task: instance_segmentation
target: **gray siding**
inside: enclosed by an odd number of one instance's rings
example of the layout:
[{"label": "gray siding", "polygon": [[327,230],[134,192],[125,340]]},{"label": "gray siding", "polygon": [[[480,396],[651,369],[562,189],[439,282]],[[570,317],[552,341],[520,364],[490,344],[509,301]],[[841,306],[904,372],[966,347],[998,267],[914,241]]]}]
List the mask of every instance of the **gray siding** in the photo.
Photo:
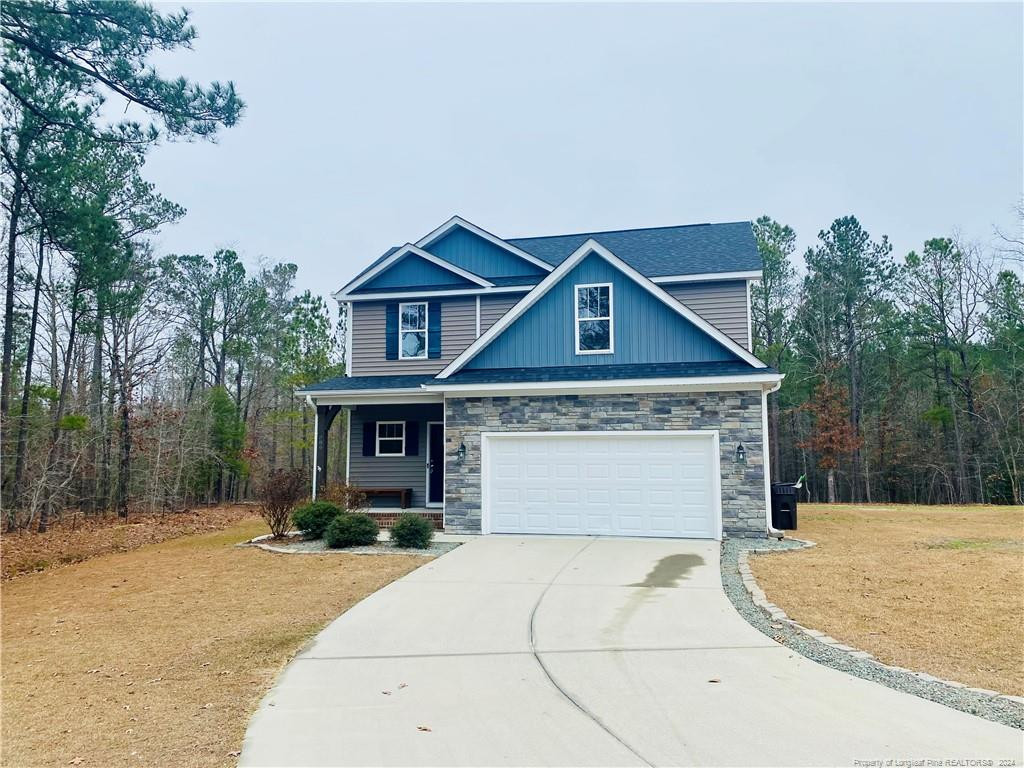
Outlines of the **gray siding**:
[{"label": "gray siding", "polygon": [[683,283],[660,286],[671,295],[745,348],[749,348],[747,306],[747,283],[743,280],[701,283]]},{"label": "gray siding", "polygon": [[441,357],[433,359],[413,360],[387,360],[385,356],[385,309],[387,302],[354,302],[353,307],[352,342],[352,376],[419,374],[438,373],[475,339],[476,307],[475,298],[471,296],[443,300],[441,309],[442,319]]},{"label": "gray siding", "polygon": [[[361,487],[392,487],[413,488],[412,505],[421,507],[426,505],[427,421],[443,421],[443,407],[439,404],[407,404],[403,405],[359,406],[351,411],[349,482]],[[363,425],[366,421],[398,421],[419,421],[419,450],[416,456],[388,457],[364,456],[362,443]],[[373,506],[388,507],[399,506],[398,498],[381,498],[373,500]]]},{"label": "gray siding", "polygon": [[507,293],[481,297],[481,334],[491,327],[497,320],[522,299],[525,293]]},{"label": "gray siding", "polygon": [[[358,376],[438,373],[476,339],[476,302],[474,296],[442,299],[442,344],[440,358],[423,360],[385,360],[385,302],[354,302],[352,322],[352,376]],[[669,293],[741,345],[748,347],[747,295],[745,280],[703,283],[686,283],[662,286]],[[480,297],[480,332],[484,332],[523,297],[524,293],[503,293]]]}]

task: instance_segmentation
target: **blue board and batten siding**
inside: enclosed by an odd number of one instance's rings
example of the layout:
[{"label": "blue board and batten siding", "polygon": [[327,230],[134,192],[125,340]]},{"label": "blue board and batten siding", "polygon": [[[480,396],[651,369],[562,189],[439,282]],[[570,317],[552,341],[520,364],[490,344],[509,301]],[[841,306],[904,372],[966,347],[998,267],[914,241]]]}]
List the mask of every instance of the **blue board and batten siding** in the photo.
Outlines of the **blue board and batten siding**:
[{"label": "blue board and batten siding", "polygon": [[[426,488],[428,421],[444,421],[442,404],[405,404],[401,405],[359,406],[351,411],[351,427],[349,445],[349,483],[362,487],[412,488],[412,506],[423,507],[426,503]],[[416,455],[396,456],[364,456],[363,443],[363,425],[369,421],[414,421],[419,425],[418,430]],[[372,500],[372,506],[388,507],[399,506],[398,500],[387,497]]]},{"label": "blue board and batten siding", "polygon": [[508,277],[546,274],[545,270],[467,230],[457,227],[443,237],[428,246],[427,250],[434,255],[475,274],[485,277]]},{"label": "blue board and batten siding", "polygon": [[[585,366],[669,362],[707,362],[736,360],[735,355],[599,256],[591,255],[578,264],[531,307],[465,366],[470,369],[485,369],[556,366]],[[607,354],[577,354],[575,348],[575,285],[611,282],[613,286],[613,306],[614,352]]]},{"label": "blue board and batten siding", "polygon": [[451,271],[413,254],[404,257],[384,271],[359,288],[357,292],[371,292],[390,289],[406,289],[410,286],[429,286],[459,288],[477,287],[475,284]]}]

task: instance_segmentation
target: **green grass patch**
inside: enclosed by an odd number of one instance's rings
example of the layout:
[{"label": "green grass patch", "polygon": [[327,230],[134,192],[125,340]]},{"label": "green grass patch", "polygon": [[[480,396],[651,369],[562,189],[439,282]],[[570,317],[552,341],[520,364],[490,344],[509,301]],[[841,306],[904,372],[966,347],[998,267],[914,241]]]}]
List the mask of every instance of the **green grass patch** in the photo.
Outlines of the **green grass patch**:
[{"label": "green grass patch", "polygon": [[1022,542],[1006,539],[946,539],[926,543],[927,548],[932,549],[966,550],[1006,549],[1022,546]]}]

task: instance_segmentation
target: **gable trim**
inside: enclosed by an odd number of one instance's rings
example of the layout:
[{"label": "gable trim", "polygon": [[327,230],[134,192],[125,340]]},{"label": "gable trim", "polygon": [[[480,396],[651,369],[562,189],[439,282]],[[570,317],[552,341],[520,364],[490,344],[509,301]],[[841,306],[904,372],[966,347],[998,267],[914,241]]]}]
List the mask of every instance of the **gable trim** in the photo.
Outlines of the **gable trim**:
[{"label": "gable trim", "polygon": [[333,294],[333,298],[340,301],[352,303],[357,302],[388,300],[404,300],[422,297],[482,296],[506,293],[526,293],[534,289],[535,285],[522,285],[518,286],[503,286],[456,289],[421,290],[413,286],[406,290],[398,290],[390,289],[379,293],[349,294],[340,292]]},{"label": "gable trim", "polygon": [[538,258],[456,215],[440,226],[419,240],[415,245],[421,248],[427,248],[456,227],[460,227],[486,240],[496,246],[548,272],[554,270],[552,265]]},{"label": "gable trim", "polygon": [[407,243],[374,267],[356,278],[334,294],[335,298],[343,296],[348,292],[355,290],[368,282],[385,271],[405,256],[414,255],[448,271],[481,287],[494,287],[494,284],[475,274],[459,267],[426,251],[417,245]]},{"label": "gable trim", "polygon": [[743,347],[674,298],[663,289],[631,267],[594,239],[588,239],[562,263],[549,274],[498,321],[439,373],[436,378],[441,380],[446,379],[459,370],[540,299],[574,267],[591,253],[597,254],[670,308],[745,362],[756,368],[766,368],[766,364],[753,355]]},{"label": "gable trim", "polygon": [[670,284],[690,282],[709,282],[731,280],[761,280],[763,274],[761,270],[754,270],[750,271],[726,272],[705,273],[682,275],[655,276],[648,279],[657,284]]}]

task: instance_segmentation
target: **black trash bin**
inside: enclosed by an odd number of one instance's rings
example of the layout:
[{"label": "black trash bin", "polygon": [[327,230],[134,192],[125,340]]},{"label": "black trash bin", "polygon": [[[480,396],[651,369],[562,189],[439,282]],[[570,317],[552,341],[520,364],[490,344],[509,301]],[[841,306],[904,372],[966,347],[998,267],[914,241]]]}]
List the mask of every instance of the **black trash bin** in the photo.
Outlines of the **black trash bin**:
[{"label": "black trash bin", "polygon": [[797,526],[797,488],[792,483],[774,483],[771,487],[772,524],[774,528],[782,530],[795,530]]}]

